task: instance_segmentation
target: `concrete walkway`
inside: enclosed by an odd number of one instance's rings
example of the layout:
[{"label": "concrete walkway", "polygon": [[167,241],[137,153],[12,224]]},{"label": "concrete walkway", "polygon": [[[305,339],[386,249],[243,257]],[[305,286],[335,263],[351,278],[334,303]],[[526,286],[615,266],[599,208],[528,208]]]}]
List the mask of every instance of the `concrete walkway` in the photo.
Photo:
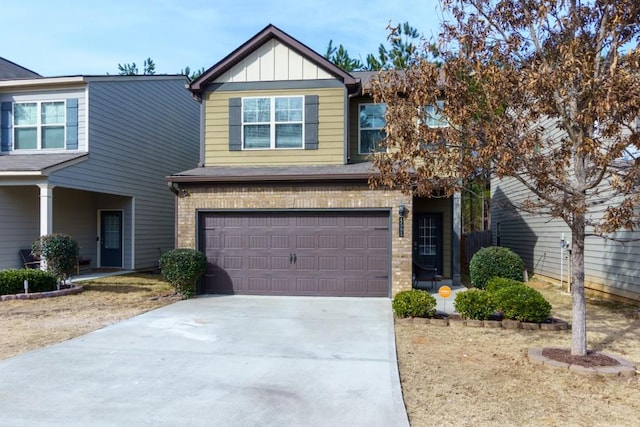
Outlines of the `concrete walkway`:
[{"label": "concrete walkway", "polygon": [[390,299],[266,297],[218,296],[179,302],[60,344],[0,361],[0,423],[4,426],[403,426],[408,426],[398,375]]}]

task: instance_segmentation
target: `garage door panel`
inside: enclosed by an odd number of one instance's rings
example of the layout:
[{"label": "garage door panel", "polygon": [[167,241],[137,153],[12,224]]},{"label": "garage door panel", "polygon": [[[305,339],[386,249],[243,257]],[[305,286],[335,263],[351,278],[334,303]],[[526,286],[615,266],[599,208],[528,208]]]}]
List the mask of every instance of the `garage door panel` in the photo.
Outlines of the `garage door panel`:
[{"label": "garage door panel", "polygon": [[326,212],[241,212],[201,213],[201,247],[209,261],[208,270],[203,282],[200,292],[290,295],[360,296],[389,296],[389,213],[360,211],[344,212]]},{"label": "garage door panel", "polygon": [[358,235],[346,235],[345,238],[345,249],[357,249],[361,250],[366,249],[367,241],[366,236]]},{"label": "garage door panel", "polygon": [[290,260],[289,256],[271,256],[270,258],[271,264],[270,266],[272,270],[277,270],[288,271],[290,268]]}]

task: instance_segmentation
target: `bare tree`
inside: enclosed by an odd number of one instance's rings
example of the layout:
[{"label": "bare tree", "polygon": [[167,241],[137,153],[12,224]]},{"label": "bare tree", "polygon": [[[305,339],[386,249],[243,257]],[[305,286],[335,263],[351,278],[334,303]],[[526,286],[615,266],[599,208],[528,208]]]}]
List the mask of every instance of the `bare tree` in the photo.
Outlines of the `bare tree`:
[{"label": "bare tree", "polygon": [[[420,58],[403,73],[389,72],[381,73],[371,88],[375,101],[387,103],[387,151],[374,159],[380,174],[371,178],[370,184],[390,186],[421,195],[457,193],[482,170],[491,172],[495,177],[517,179],[531,194],[517,208],[562,219],[572,232],[573,317],[571,353],[582,357],[587,351],[584,276],[585,237],[593,235],[610,238],[613,231],[633,228],[639,224],[640,136],[636,121],[640,113],[640,2],[632,0],[444,0],[445,15],[453,18],[444,24],[440,42],[441,66]],[[449,126],[427,126],[446,117]],[[606,208],[604,216],[590,214],[597,207]]]}]

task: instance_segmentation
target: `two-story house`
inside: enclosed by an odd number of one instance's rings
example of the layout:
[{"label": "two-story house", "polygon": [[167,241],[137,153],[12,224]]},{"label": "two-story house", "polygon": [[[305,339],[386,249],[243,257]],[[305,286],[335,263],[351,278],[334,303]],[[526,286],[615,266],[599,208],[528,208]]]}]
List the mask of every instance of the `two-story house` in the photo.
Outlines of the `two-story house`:
[{"label": "two-story house", "polygon": [[459,281],[459,241],[460,219],[459,198],[416,198],[391,189],[371,189],[367,182],[373,171],[370,156],[380,149],[378,143],[384,135],[386,105],[374,103],[366,92],[366,83],[372,73],[347,73],[311,49],[270,24],[212,67],[189,85],[190,90],[201,102],[200,166],[168,177],[170,186],[177,196],[177,246],[201,249],[209,260],[209,269],[199,289],[200,293],[349,296],[390,296],[412,287],[412,260],[431,266],[446,280]]},{"label": "two-story house", "polygon": [[68,234],[79,242],[81,256],[91,259],[91,268],[139,269],[157,267],[160,253],[174,247],[175,204],[173,196],[166,188],[165,175],[197,166],[199,109],[185,85],[188,80],[183,76],[78,76],[43,78],[35,74],[0,80],[0,210],[0,268],[22,267],[19,250],[29,249],[38,236],[54,233]]}]

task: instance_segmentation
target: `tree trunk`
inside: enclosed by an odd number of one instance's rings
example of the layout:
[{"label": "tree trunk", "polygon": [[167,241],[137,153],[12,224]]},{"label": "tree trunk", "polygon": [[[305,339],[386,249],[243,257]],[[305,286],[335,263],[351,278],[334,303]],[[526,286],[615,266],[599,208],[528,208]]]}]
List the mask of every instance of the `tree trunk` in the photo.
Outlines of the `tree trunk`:
[{"label": "tree trunk", "polygon": [[575,215],[572,226],[572,246],[571,250],[572,280],[572,311],[573,315],[572,328],[571,355],[582,356],[586,355],[587,351],[586,318],[586,310],[584,286],[584,257],[585,235],[585,227],[584,214],[579,215]]}]

